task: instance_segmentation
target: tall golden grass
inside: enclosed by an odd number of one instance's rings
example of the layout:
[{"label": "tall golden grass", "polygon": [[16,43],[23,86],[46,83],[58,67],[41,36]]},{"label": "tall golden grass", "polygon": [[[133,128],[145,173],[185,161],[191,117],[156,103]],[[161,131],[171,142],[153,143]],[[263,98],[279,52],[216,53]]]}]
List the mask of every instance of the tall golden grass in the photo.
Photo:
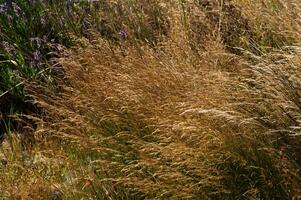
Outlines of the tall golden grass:
[{"label": "tall golden grass", "polygon": [[[33,83],[25,86],[43,112],[36,116],[23,116],[35,123],[34,144],[30,140],[19,142],[18,134],[10,136],[1,148],[0,181],[0,190],[5,198],[38,199],[184,199],[294,199],[301,195],[300,164],[301,81],[300,76],[300,48],[297,43],[300,38],[299,25],[301,4],[294,0],[285,1],[241,1],[155,1],[140,3],[146,7],[141,18],[133,13],[130,17],[136,17],[132,25],[125,24],[123,28],[128,37],[117,40],[95,36],[93,41],[80,40],[77,48],[66,50],[59,62],[65,71],[65,78],[56,80],[61,89],[57,92],[51,86]],[[166,22],[167,31],[162,32],[150,22],[158,15],[157,7],[166,11],[159,13]],[[156,42],[150,41],[146,32],[137,38],[134,31],[138,21],[143,26],[157,38]],[[127,4],[117,0],[116,5],[127,11],[140,4]]]}]

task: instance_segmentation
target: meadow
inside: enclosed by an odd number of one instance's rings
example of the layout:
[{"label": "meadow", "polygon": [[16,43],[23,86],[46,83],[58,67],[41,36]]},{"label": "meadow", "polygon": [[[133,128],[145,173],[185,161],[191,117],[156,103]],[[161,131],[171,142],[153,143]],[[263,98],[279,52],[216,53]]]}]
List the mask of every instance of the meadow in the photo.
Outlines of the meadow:
[{"label": "meadow", "polygon": [[282,199],[295,200],[301,198],[301,50],[301,3],[297,0],[104,0],[97,1],[23,0],[0,0],[0,199],[113,199]]}]

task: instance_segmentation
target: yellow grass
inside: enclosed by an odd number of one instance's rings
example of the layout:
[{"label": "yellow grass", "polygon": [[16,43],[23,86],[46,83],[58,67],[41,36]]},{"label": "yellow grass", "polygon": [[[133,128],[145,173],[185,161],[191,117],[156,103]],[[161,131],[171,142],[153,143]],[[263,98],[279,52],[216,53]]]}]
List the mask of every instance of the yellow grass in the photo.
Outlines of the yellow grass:
[{"label": "yellow grass", "polygon": [[[11,133],[1,148],[0,180],[3,199],[190,199],[288,199],[297,198],[301,191],[300,166],[300,132],[301,112],[300,49],[293,43],[299,39],[299,23],[293,21],[300,16],[290,14],[287,6],[294,6],[295,13],[301,9],[297,1],[237,1],[209,2],[203,6],[196,1],[168,1],[164,2],[152,1],[150,6],[159,6],[166,10],[163,16],[169,19],[168,32],[152,44],[135,39],[127,25],[129,37],[116,42],[96,35],[93,41],[79,40],[77,48],[67,50],[59,61],[65,71],[66,79],[57,81],[61,88],[59,92],[46,85],[29,84],[26,88],[44,113],[38,116],[27,116],[37,125],[34,131],[35,145]],[[275,35],[271,36],[261,31],[266,24]],[[279,18],[291,21],[282,26],[276,22],[283,23]],[[145,10],[145,16],[154,14]],[[284,12],[275,12],[276,8]],[[268,2],[276,4],[267,6]],[[232,15],[225,11],[237,13]]]}]

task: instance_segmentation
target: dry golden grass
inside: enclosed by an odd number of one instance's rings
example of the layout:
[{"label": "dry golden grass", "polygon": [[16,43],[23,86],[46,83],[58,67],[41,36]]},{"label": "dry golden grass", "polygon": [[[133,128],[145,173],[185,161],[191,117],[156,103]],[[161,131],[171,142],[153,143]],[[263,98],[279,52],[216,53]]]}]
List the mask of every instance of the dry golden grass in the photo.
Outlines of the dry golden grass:
[{"label": "dry golden grass", "polygon": [[[278,14],[265,12],[267,16],[261,16],[259,12],[251,12],[261,1],[236,1],[232,4],[227,0],[224,6],[215,1],[208,1],[211,8],[205,5],[199,6],[197,1],[188,1],[185,5],[170,1],[159,5],[168,10],[165,17],[169,19],[167,36],[162,37],[155,46],[137,41],[130,34],[127,39],[118,42],[98,37],[92,41],[81,40],[78,47],[66,51],[66,55],[59,60],[65,72],[66,80],[56,80],[62,89],[58,92],[47,85],[30,84],[26,88],[44,113],[31,119],[36,125],[35,135],[36,145],[21,144],[17,136],[12,135],[1,148],[0,160],[2,159],[0,181],[0,191],[4,191],[3,198],[12,199],[158,199],[291,199],[300,195],[300,167],[301,161],[300,154],[301,90],[300,51],[298,47],[290,46],[272,49],[260,44],[262,38],[258,39],[259,26],[264,23],[269,24],[279,37],[286,30],[292,30],[286,26],[276,27],[276,21],[270,17],[275,16],[292,21],[291,27],[298,28],[288,11]],[[235,4],[236,16],[225,15],[227,22],[207,13],[203,8],[214,10],[218,8],[232,9]],[[240,20],[238,29],[249,29],[243,26],[246,19],[253,30],[251,35],[244,35],[243,31],[229,36],[230,27],[235,25],[235,20]],[[245,36],[257,40],[261,53],[239,40]],[[295,29],[293,35],[280,39],[281,43],[286,41],[291,37],[295,39],[300,35]],[[245,49],[237,54],[229,45]],[[197,24],[201,17],[209,21],[203,24]],[[301,7],[295,1],[296,11]],[[202,28],[209,28],[198,35]],[[225,41],[224,37],[230,37],[230,41]]]}]

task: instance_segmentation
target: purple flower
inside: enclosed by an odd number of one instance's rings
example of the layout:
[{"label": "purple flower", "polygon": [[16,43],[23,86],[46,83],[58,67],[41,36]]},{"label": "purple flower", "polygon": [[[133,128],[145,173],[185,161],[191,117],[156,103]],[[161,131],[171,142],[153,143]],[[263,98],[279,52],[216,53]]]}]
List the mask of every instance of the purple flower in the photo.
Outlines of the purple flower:
[{"label": "purple flower", "polygon": [[43,15],[40,19],[40,23],[43,25],[47,24],[46,23],[46,20],[44,16]]},{"label": "purple flower", "polygon": [[36,38],[30,38],[30,41],[34,44],[36,44],[38,48],[40,48],[42,43],[42,40],[38,37],[34,37]]},{"label": "purple flower", "polygon": [[119,31],[119,33],[118,33],[121,38],[124,39],[127,37],[126,32],[124,31]]},{"label": "purple flower", "polygon": [[17,4],[13,2],[12,4],[14,12],[15,12],[16,16],[18,16],[18,17],[22,14],[22,10]]},{"label": "purple flower", "polygon": [[9,43],[5,41],[2,41],[1,44],[2,47],[9,53],[15,54],[16,52],[16,50],[14,46]]},{"label": "purple flower", "polygon": [[2,3],[4,4],[0,4],[0,13],[6,14],[7,13],[7,9],[8,9],[7,3]]},{"label": "purple flower", "polygon": [[33,54],[35,62],[36,61],[40,61],[41,59],[41,52],[38,50],[36,50]]},{"label": "purple flower", "polygon": [[38,50],[36,50],[33,54],[33,59],[30,63],[30,64],[32,67],[36,67],[40,66],[41,62],[40,63],[41,59],[41,52]]}]

